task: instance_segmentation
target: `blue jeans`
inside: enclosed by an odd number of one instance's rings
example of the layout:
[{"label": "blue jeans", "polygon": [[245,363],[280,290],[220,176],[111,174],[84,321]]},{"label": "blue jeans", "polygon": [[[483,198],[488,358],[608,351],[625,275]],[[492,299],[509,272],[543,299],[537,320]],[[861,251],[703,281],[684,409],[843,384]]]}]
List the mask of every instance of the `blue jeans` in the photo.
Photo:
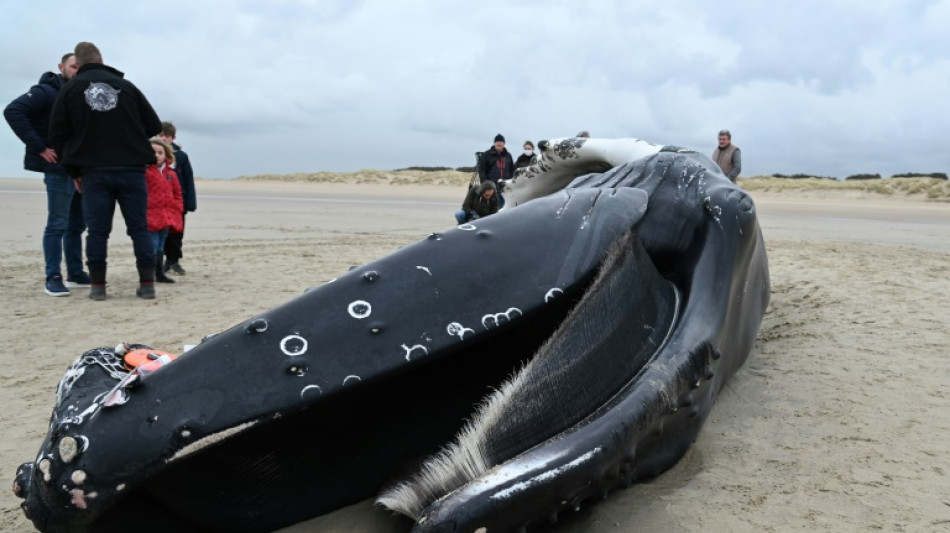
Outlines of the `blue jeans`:
[{"label": "blue jeans", "polygon": [[475,213],[471,211],[471,215],[464,210],[460,210],[455,213],[455,217],[459,225],[461,225],[469,221],[478,219],[480,217]]},{"label": "blue jeans", "polygon": [[163,256],[165,244],[171,228],[167,227],[161,230],[149,232],[156,259],[157,260]]},{"label": "blue jeans", "polygon": [[141,170],[119,170],[82,169],[82,190],[83,208],[88,228],[86,247],[87,262],[90,272],[104,272],[106,268],[108,239],[111,232],[116,203],[118,203],[127,228],[127,234],[131,237],[137,266],[140,271],[154,268],[155,260],[154,247],[147,228],[147,193],[144,166]]},{"label": "blue jeans", "polygon": [[83,273],[82,254],[82,234],[86,228],[83,217],[82,196],[76,193],[75,186],[72,179],[65,174],[46,172],[44,178],[47,195],[47,206],[48,216],[42,242],[45,261],[45,271],[47,279],[53,276],[61,276],[61,262],[65,254],[68,277],[73,277]]}]

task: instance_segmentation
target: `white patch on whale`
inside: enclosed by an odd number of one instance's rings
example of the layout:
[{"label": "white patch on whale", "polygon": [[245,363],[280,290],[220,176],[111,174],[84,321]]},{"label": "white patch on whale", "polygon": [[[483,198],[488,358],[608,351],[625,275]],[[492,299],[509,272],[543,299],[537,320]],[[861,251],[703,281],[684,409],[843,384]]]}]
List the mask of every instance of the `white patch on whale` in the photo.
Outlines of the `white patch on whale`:
[{"label": "white patch on whale", "polygon": [[477,229],[475,225],[469,224],[463,224],[458,226],[458,229],[465,231],[474,231]]},{"label": "white patch on whale", "polygon": [[516,316],[524,316],[520,309],[514,308],[512,307],[503,312],[486,314],[482,318],[482,325],[487,329],[499,326],[504,323],[509,322]]},{"label": "white patch on whale", "polygon": [[98,492],[92,492],[86,493],[84,490],[76,488],[68,491],[71,496],[71,502],[76,508],[84,510],[88,508],[87,499],[94,499],[98,496]]},{"label": "white patch on whale", "polygon": [[289,356],[298,356],[304,354],[308,348],[308,341],[299,335],[289,335],[281,340],[280,347],[283,353]]},{"label": "white patch on whale", "polygon": [[308,385],[303,388],[300,392],[300,397],[303,398],[307,392],[311,391],[315,391],[319,393],[320,394],[322,394],[322,388],[317,385]]},{"label": "white patch on whale", "polygon": [[563,295],[563,290],[559,288],[551,288],[546,294],[544,298],[545,303],[548,303],[560,296]]},{"label": "white patch on whale", "polygon": [[76,485],[82,485],[85,481],[87,479],[87,475],[85,471],[81,470],[76,470],[71,473],[70,480]]},{"label": "white patch on whale", "polygon": [[464,335],[467,333],[475,334],[475,331],[469,328],[464,327],[463,325],[457,322],[453,322],[448,325],[446,329],[447,333],[451,336],[457,336],[461,339],[464,339]]},{"label": "white patch on whale", "polygon": [[252,420],[206,436],[194,442],[183,447],[165,462],[170,463],[187,456],[208,446],[214,444],[241,432],[255,425],[259,420]]},{"label": "white patch on whale", "polygon": [[538,145],[538,159],[535,163],[517,170],[503,193],[506,203],[503,211],[525,203],[533,199],[550,195],[562,190],[579,175],[589,172],[603,172],[598,168],[612,168],[658,153],[664,147],[638,139],[607,139],[571,137],[567,138],[554,139]]},{"label": "white patch on whale", "polygon": [[432,274],[428,267],[421,266],[416,266],[416,270],[417,269],[424,271],[431,276],[432,276]]},{"label": "white patch on whale", "polygon": [[363,319],[369,317],[372,311],[371,304],[363,300],[358,300],[349,304],[348,311],[351,316],[358,319]]},{"label": "white patch on whale", "polygon": [[345,386],[347,385],[362,381],[360,377],[355,375],[348,375],[343,381],[343,385]]},{"label": "white patch on whale", "polygon": [[423,355],[428,355],[428,350],[425,346],[417,344],[411,347],[409,347],[402,343],[401,347],[405,352],[405,357],[406,361],[410,361],[413,352],[418,350],[422,351]]},{"label": "white patch on whale", "polygon": [[[563,473],[587,462],[602,450],[600,446],[583,454],[571,461],[565,464],[539,474],[527,480],[515,483],[508,487],[495,493],[490,496],[490,500],[503,500],[509,498],[514,495],[546,481],[557,477]],[[510,479],[509,472],[504,471],[504,466],[493,476],[487,476],[489,480],[482,480],[482,483],[491,483],[491,478],[496,477],[502,480],[506,479]]]}]

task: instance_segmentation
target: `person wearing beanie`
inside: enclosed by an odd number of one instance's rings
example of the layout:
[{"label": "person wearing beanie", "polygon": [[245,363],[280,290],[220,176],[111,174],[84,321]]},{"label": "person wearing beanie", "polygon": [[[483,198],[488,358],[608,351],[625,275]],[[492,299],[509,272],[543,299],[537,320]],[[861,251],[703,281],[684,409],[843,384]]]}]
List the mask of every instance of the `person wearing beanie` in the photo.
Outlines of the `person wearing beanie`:
[{"label": "person wearing beanie", "polygon": [[[499,192],[503,190],[502,186],[504,181],[511,179],[515,169],[513,159],[511,155],[505,147],[505,137],[500,133],[495,136],[493,146],[480,157],[478,168],[480,182],[493,181]],[[505,206],[503,196],[500,200],[501,207]]]}]

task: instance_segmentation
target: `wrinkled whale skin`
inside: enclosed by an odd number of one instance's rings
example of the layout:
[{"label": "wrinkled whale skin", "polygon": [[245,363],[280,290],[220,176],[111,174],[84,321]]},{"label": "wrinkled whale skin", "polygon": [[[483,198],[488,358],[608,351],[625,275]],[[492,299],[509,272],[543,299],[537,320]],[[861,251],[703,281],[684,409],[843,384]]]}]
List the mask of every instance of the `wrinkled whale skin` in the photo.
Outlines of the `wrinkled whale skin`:
[{"label": "wrinkled whale skin", "polygon": [[[612,146],[636,148],[626,156],[611,147],[610,157],[631,162],[605,162],[596,140],[569,139],[540,144],[545,154],[558,148],[572,169],[566,172],[548,157],[549,173],[574,181],[552,194],[520,190],[520,206],[428,237],[207,339],[173,363],[129,386],[127,403],[104,408],[104,396],[118,384],[101,362],[117,358],[112,348],[91,349],[70,368],[59,387],[50,428],[35,460],[19,468],[14,487],[28,516],[41,531],[121,531],[133,520],[138,531],[270,531],[367,498],[414,471],[415,465],[450,442],[485,395],[516,372],[564,324],[604,317],[571,314],[599,273],[607,249],[626,241],[671,289],[656,306],[677,308],[656,352],[596,409],[584,413],[543,441],[525,441],[484,475],[433,501],[416,520],[415,531],[509,531],[543,521],[620,486],[658,474],[676,462],[694,440],[721,387],[749,355],[770,294],[767,259],[752,200],[699,153],[631,142]],[[542,180],[545,173],[534,168],[531,180]]]}]

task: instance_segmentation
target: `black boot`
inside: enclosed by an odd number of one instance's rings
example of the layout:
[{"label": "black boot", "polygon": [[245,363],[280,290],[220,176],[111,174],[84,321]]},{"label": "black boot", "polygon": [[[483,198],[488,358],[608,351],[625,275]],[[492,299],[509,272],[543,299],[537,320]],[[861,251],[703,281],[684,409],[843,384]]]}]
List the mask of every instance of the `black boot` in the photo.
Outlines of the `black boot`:
[{"label": "black boot", "polygon": [[96,301],[101,301],[106,299],[106,271],[94,271],[90,270],[90,281],[91,281],[89,298]]},{"label": "black boot", "polygon": [[138,270],[140,278],[140,286],[136,291],[137,296],[144,299],[153,299],[156,297],[154,283],[155,270],[154,266],[150,267],[143,267],[139,266]]},{"label": "black boot", "polygon": [[163,264],[164,260],[163,256],[158,256],[156,260],[155,273],[155,281],[163,283],[173,283],[176,281],[165,274],[166,271]]}]

